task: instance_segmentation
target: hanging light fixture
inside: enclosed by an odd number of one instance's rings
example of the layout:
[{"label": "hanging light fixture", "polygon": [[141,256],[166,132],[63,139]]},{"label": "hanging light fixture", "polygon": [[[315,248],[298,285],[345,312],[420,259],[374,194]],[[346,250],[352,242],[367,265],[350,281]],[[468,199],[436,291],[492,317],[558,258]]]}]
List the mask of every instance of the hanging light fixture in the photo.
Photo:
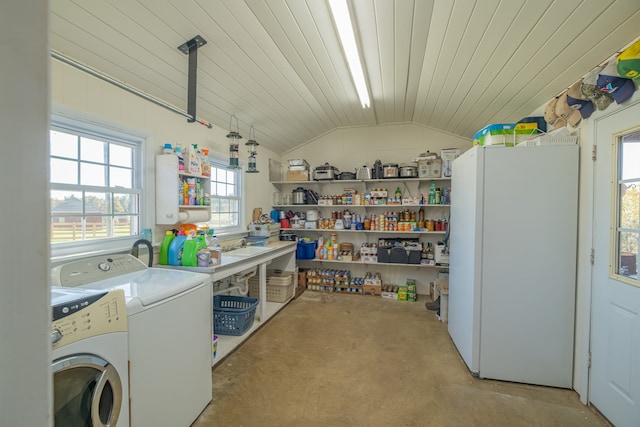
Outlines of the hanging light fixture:
[{"label": "hanging light fixture", "polygon": [[256,164],[257,146],[259,145],[255,139],[255,133],[253,125],[251,125],[250,130],[249,139],[245,144],[249,150],[248,169],[245,171],[248,173],[256,173],[260,172],[256,169]]},{"label": "hanging light fixture", "polygon": [[[243,138],[239,133],[238,120],[235,115],[231,115],[230,119],[229,132],[225,137],[230,138],[229,155],[229,162],[228,169],[240,169],[238,154],[239,150],[239,140]],[[233,128],[233,119],[235,119],[235,131]]]}]

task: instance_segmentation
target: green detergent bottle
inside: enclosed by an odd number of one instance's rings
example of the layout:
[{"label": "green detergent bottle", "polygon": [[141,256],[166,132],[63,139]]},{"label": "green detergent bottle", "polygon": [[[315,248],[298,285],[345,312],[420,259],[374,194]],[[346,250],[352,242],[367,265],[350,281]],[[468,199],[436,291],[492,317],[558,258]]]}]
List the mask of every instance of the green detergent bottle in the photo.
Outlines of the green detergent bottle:
[{"label": "green detergent bottle", "polygon": [[182,266],[186,266],[193,267],[197,266],[197,240],[192,236],[190,234],[184,242],[181,263]]},{"label": "green detergent bottle", "polygon": [[175,237],[174,231],[170,230],[165,232],[166,233],[161,244],[160,250],[160,254],[159,263],[162,265],[169,265],[169,248],[171,243]]}]

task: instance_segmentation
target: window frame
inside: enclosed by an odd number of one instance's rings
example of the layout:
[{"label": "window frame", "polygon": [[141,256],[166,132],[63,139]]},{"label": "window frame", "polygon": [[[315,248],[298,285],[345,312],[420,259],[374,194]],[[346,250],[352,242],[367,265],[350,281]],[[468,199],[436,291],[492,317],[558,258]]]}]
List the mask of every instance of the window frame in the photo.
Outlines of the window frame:
[{"label": "window frame", "polygon": [[636,271],[635,278],[630,275],[626,275],[621,272],[621,233],[640,233],[640,229],[622,227],[622,207],[621,186],[625,185],[629,182],[637,181],[640,177],[636,177],[623,179],[622,175],[623,159],[622,146],[624,137],[640,132],[640,127],[636,127],[616,134],[612,136],[612,140],[615,156],[613,156],[613,166],[612,171],[615,175],[611,181],[612,185],[612,195],[613,199],[611,215],[611,232],[610,277],[614,279],[636,287],[640,287],[640,276],[637,274],[640,267],[637,262],[638,254],[636,254]]},{"label": "window frame", "polygon": [[[210,197],[211,215],[211,219],[207,223],[214,231],[215,235],[220,236],[230,236],[247,232],[242,224],[245,222],[245,201],[243,196],[244,192],[244,177],[242,167],[237,169],[232,169],[228,167],[228,161],[219,156],[209,154],[209,160],[211,167],[211,193]],[[235,173],[236,179],[236,195],[232,197],[223,197],[220,199],[232,199],[238,201],[238,224],[234,226],[217,227],[213,224],[214,210],[216,204],[213,200],[217,197],[213,195],[215,186],[214,174],[214,169],[223,169]]]},{"label": "window frame", "polygon": [[[137,212],[132,214],[138,216],[137,229],[137,234],[121,237],[114,237],[75,241],[50,244],[50,253],[52,260],[71,258],[78,256],[94,255],[122,251],[131,246],[140,236],[142,230],[148,226],[145,222],[147,205],[146,201],[143,174],[145,164],[144,157],[145,138],[132,132],[124,132],[110,126],[79,118],[75,118],[52,112],[49,131],[58,131],[102,141],[120,143],[131,147],[133,152],[132,167],[132,189],[122,189],[114,187],[67,184],[55,184],[51,183],[49,172],[49,197],[51,201],[51,191],[58,191],[83,192],[81,191],[112,193],[117,189],[119,193],[126,193],[137,196],[138,201]],[[48,139],[49,162],[53,158],[51,154],[51,140]],[[50,212],[49,222],[53,216]]]}]

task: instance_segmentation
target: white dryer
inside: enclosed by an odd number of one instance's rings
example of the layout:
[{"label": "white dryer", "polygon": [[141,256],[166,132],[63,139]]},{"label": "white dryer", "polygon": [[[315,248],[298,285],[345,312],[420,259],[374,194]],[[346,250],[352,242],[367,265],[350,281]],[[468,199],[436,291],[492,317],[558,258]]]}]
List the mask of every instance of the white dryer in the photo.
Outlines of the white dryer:
[{"label": "white dryer", "polygon": [[128,377],[128,346],[127,319],[124,294],[123,290],[109,291],[99,291],[76,288],[62,288],[53,286],[51,290],[52,324],[51,340],[52,344],[53,406],[54,426],[59,427],[89,425],[99,427],[129,427]]},{"label": "white dryer", "polygon": [[94,257],[64,265],[54,270],[54,280],[65,286],[79,286],[87,289],[110,290],[120,289],[124,291],[128,316],[130,369],[129,374],[130,415],[132,427],[189,427],[212,399],[212,304],[212,286],[208,275],[186,271],[148,267],[135,257],[127,254]]}]

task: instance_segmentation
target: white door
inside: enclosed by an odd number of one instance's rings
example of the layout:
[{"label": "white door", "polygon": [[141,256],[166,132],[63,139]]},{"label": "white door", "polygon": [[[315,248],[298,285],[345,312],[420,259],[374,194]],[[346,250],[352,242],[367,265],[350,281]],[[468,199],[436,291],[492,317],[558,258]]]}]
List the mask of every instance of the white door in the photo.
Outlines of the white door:
[{"label": "white door", "polygon": [[[610,115],[599,119],[595,123],[595,133],[597,152],[594,181],[594,228],[593,233],[595,254],[592,279],[592,295],[591,366],[589,384],[589,401],[617,427],[640,426],[640,283],[637,272],[640,205],[638,194],[640,186],[640,150],[640,135],[640,103],[636,103]],[[621,200],[627,210],[619,215],[618,206]],[[620,154],[620,146],[624,141],[624,156]],[[632,163],[628,160],[631,156],[636,156]],[[624,173],[619,173],[619,167],[624,168]]]}]

